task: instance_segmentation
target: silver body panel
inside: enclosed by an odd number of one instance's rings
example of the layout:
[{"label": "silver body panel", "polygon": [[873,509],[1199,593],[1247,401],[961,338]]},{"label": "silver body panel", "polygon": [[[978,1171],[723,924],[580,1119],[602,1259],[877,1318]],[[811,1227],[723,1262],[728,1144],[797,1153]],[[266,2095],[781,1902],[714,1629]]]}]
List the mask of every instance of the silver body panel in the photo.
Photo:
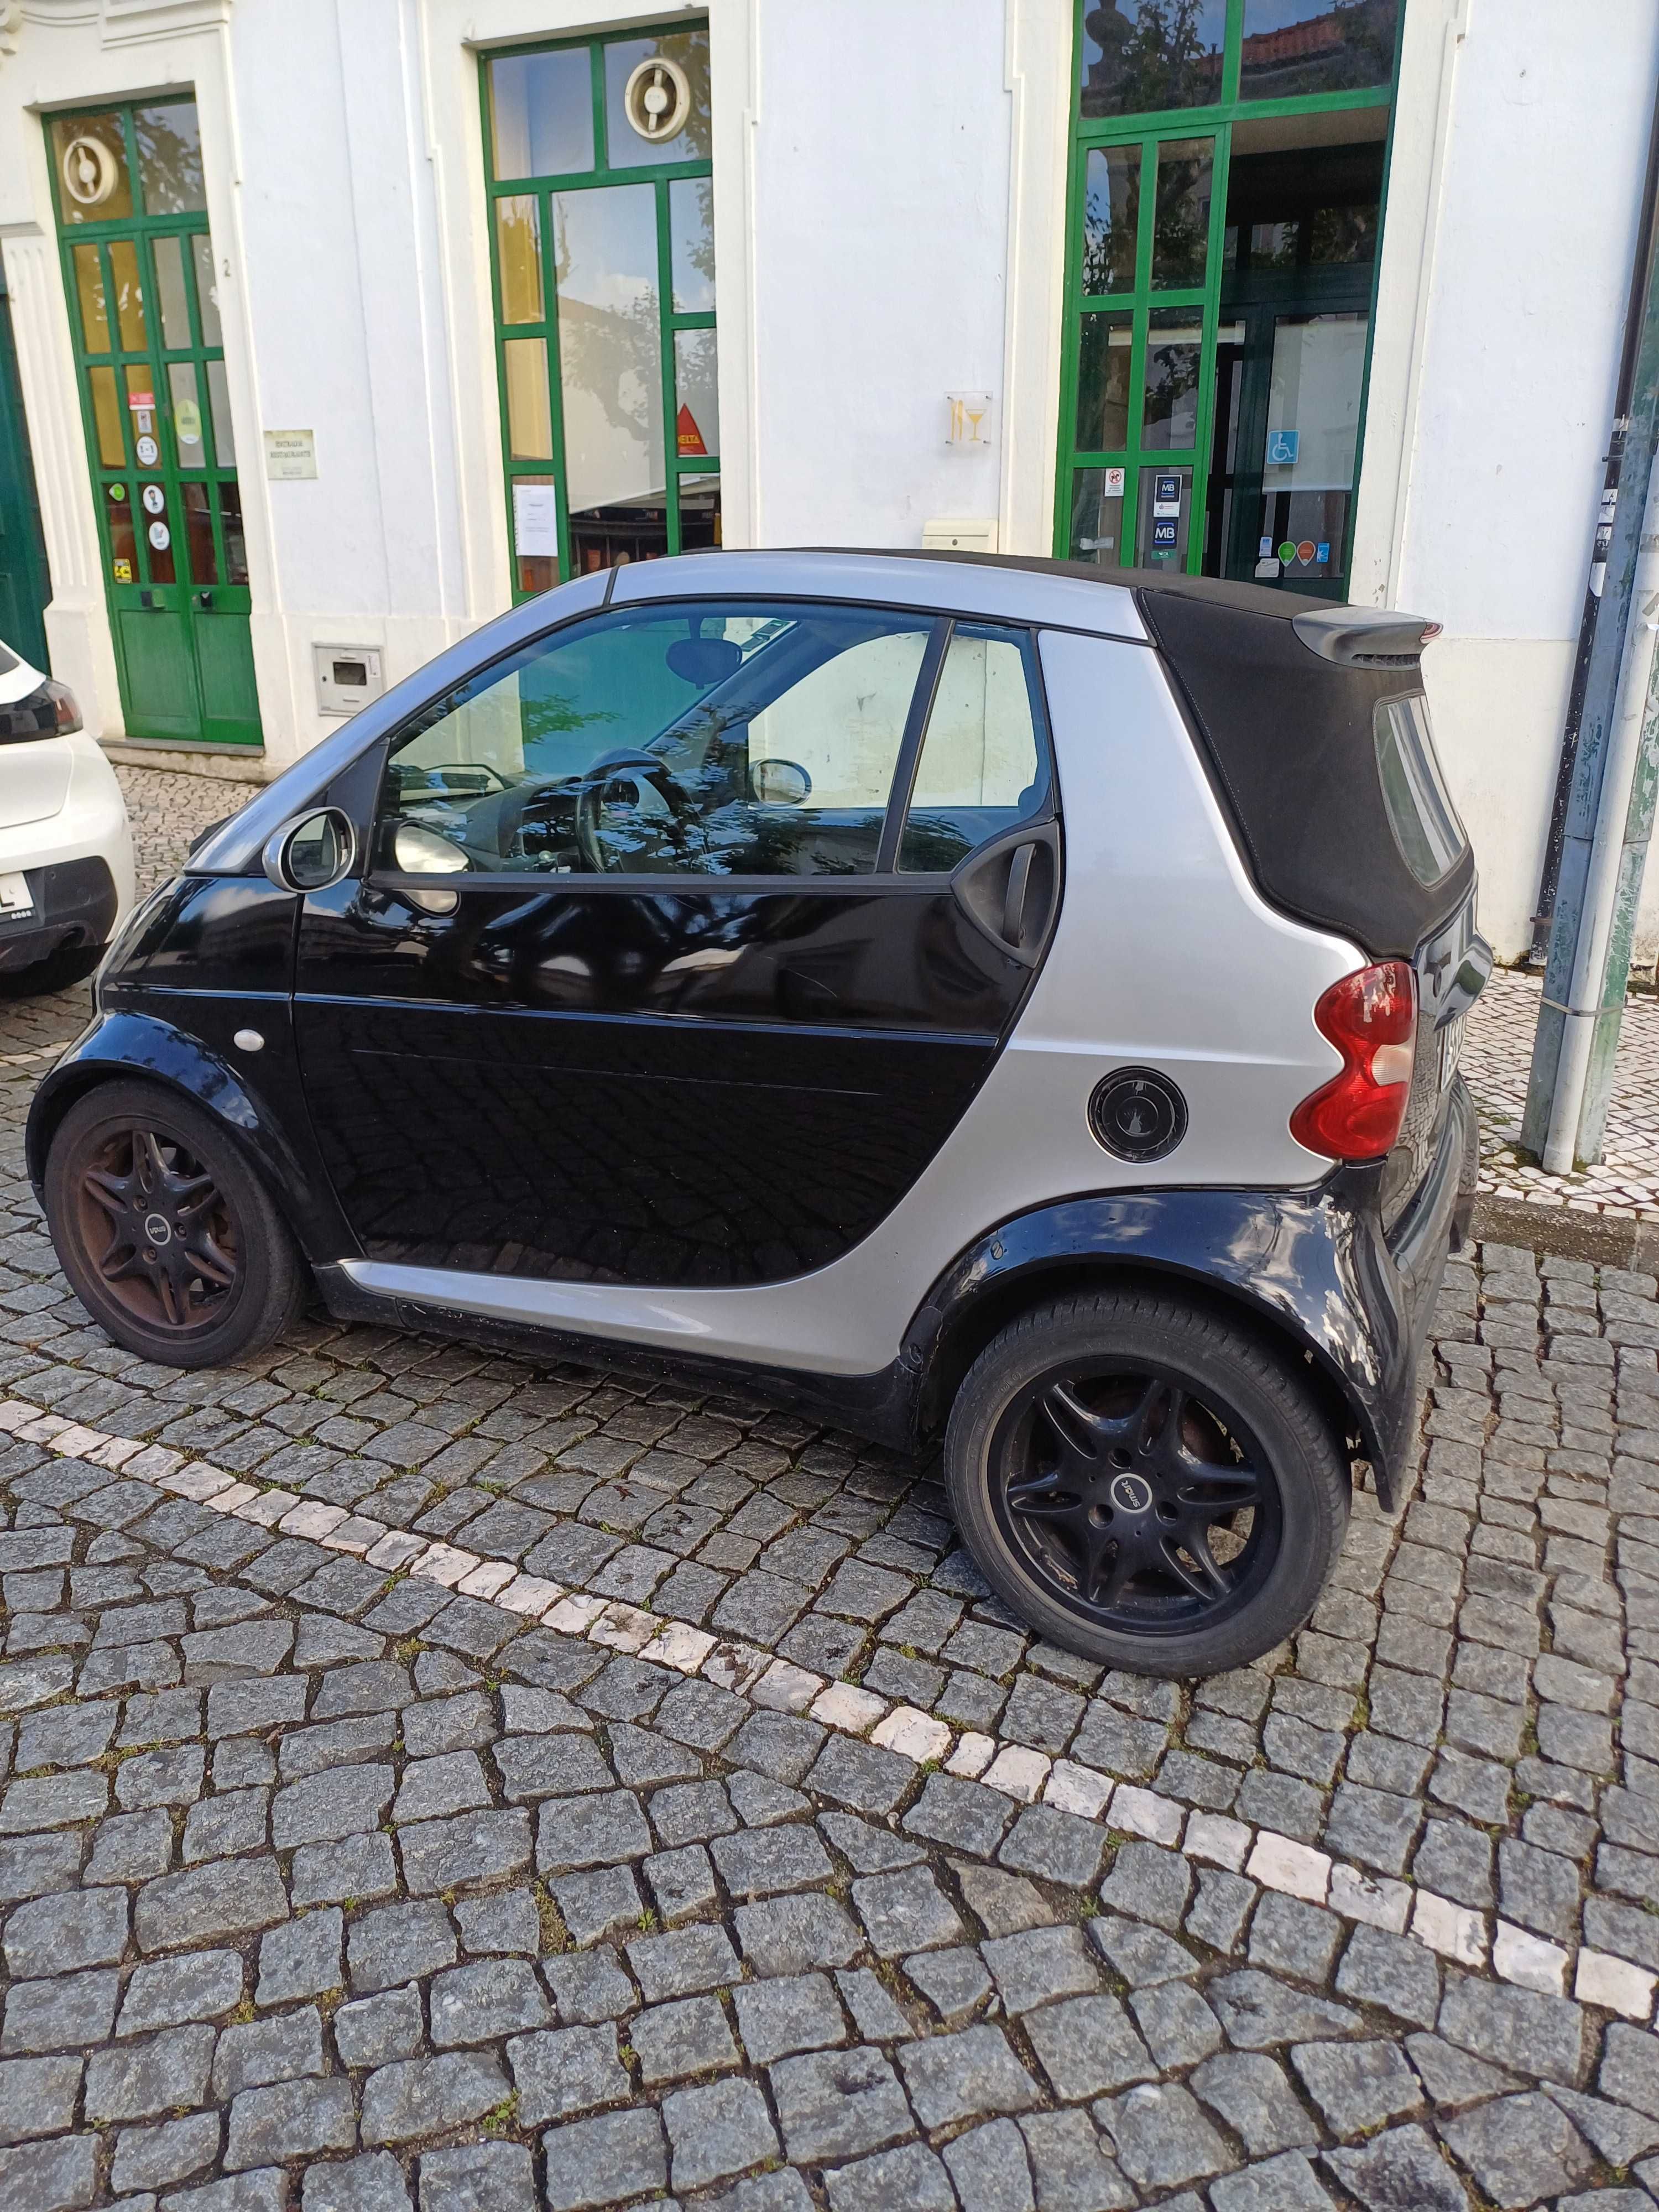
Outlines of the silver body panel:
[{"label": "silver body panel", "polygon": [[608,604],[614,606],[656,599],[732,595],[813,597],[916,608],[986,619],[1044,624],[1144,641],[1148,635],[1130,589],[1071,577],[957,560],[832,550],[712,551],[656,562],[631,563],[617,570]]},{"label": "silver body panel", "polygon": [[[980,1234],[1016,1214],[1066,1197],[1161,1187],[1308,1188],[1331,1166],[1290,1137],[1291,1110],[1341,1064],[1311,1019],[1321,993],[1366,957],[1346,939],[1289,921],[1264,904],[1247,876],[1155,653],[1139,643],[1066,629],[1045,630],[1039,643],[1056,757],[1066,851],[1062,906],[1053,943],[1015,1030],[962,1120],[915,1185],[875,1231],[832,1264],[804,1277],[754,1286],[687,1290],[540,1280],[347,1260],[343,1270],[362,1287],[408,1301],[645,1346],[829,1374],[872,1374],[894,1361],[912,1316],[944,1267]],[[1189,1106],[1188,1133],[1171,1155],[1147,1167],[1116,1160],[1094,1140],[1085,1115],[1090,1094],[1103,1073],[1125,1063],[1158,1066],[1179,1085]],[[950,586],[944,605],[962,610],[964,579],[986,579],[985,613],[1030,617],[1017,574],[950,564],[846,557],[861,599],[879,598],[884,586],[870,571],[931,574]],[[722,555],[710,570],[710,592],[782,591],[793,565],[842,556]],[[624,568],[612,599],[678,594],[685,568],[679,562]],[[1044,598],[1072,580],[1031,579]],[[1120,595],[1078,584],[1091,600]]]}]

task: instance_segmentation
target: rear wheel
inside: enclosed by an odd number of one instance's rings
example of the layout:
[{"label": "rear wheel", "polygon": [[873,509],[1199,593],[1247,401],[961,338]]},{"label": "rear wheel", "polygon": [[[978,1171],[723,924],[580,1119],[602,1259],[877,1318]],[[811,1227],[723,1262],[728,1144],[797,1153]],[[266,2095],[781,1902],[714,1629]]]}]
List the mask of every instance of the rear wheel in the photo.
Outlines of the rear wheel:
[{"label": "rear wheel", "polygon": [[53,1242],[70,1285],[95,1321],[120,1345],[148,1359],[186,1369],[221,1364],[270,1342],[297,1310],[303,1284],[303,1266],[276,1206],[227,1133],[201,1109],[153,1085],[114,1080],[82,1097],[68,1110],[52,1140],[46,1169],[46,1213]]},{"label": "rear wheel", "polygon": [[959,1527],[993,1589],[1041,1634],[1088,1657],[1128,1671],[1168,1676],[1203,1675],[1249,1663],[1300,1627],[1311,1612],[1343,1540],[1350,1507],[1348,1472],[1317,1409],[1291,1370],[1243,1329],[1173,1300],[1128,1290],[1055,1301],[1015,1321],[987,1346],[964,1380],[951,1416],[945,1445],[946,1484]]}]

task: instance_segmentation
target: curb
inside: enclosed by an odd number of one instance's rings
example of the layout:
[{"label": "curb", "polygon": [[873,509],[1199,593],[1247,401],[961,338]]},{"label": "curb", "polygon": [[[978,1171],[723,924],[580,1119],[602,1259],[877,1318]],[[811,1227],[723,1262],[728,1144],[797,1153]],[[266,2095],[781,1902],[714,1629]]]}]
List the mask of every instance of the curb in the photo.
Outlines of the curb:
[{"label": "curb", "polygon": [[1478,1195],[1473,1216],[1473,1235],[1481,1241],[1510,1244],[1549,1254],[1650,1273],[1659,1273],[1659,1223],[1580,1211],[1556,1201],[1547,1204],[1497,1199]]}]

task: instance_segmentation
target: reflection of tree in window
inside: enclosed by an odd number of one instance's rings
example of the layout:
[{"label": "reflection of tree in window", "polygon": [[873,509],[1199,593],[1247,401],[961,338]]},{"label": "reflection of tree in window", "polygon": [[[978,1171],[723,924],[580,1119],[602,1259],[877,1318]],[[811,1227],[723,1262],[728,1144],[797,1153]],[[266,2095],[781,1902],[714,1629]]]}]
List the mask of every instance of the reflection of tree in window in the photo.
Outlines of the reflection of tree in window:
[{"label": "reflection of tree in window", "polygon": [[134,114],[134,135],[137,149],[145,214],[151,216],[198,211],[204,207],[202,161],[197,110],[193,102],[177,102],[167,106],[138,109]]},{"label": "reflection of tree in window", "polygon": [[1197,286],[1204,282],[1212,188],[1213,140],[1207,139],[1186,142],[1165,142],[1158,150],[1152,280],[1156,287]]},{"label": "reflection of tree in window", "polygon": [[660,467],[657,425],[660,399],[660,323],[656,289],[640,286],[624,308],[596,305],[571,294],[572,256],[566,227],[556,224],[556,289],[559,301],[559,333],[562,381],[567,393],[577,389],[597,402],[610,425],[638,441],[642,452]]},{"label": "reflection of tree in window", "polygon": [[1087,164],[1084,222],[1083,290],[1085,295],[1131,291],[1134,283],[1140,155],[1139,147],[1091,149]]},{"label": "reflection of tree in window", "polygon": [[1150,450],[1172,450],[1191,445],[1196,434],[1196,396],[1200,377],[1200,348],[1188,339],[1158,343],[1155,334],[1149,334],[1146,359],[1143,445]]},{"label": "reflection of tree in window", "polygon": [[[1225,0],[1108,0],[1087,9],[1084,20],[1085,40],[1082,112],[1086,117],[1146,112],[1211,103],[1218,98]],[[1088,52],[1090,44],[1098,50],[1097,58]]]}]

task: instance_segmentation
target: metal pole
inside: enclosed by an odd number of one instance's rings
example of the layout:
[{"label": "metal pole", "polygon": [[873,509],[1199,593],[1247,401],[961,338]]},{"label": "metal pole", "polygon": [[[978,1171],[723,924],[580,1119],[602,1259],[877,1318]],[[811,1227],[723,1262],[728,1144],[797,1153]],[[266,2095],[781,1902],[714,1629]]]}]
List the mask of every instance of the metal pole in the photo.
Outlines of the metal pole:
[{"label": "metal pole", "polygon": [[[1571,1012],[1595,1020],[1615,982],[1605,963],[1617,940],[1604,915],[1599,920],[1591,886],[1592,869],[1609,808],[1621,845],[1630,804],[1630,783],[1608,783],[1607,772],[1620,706],[1629,704],[1626,659],[1632,635],[1628,619],[1643,538],[1653,533],[1647,511],[1659,425],[1659,287],[1655,287],[1654,234],[1643,241],[1646,275],[1618,504],[1608,551],[1602,611],[1591,645],[1582,725],[1577,749],[1521,1143],[1536,1156],[1588,1158],[1583,1108],[1589,1060],[1576,1046],[1570,1066],[1564,1068],[1564,1044]],[[1621,756],[1626,776],[1634,773],[1639,732]],[[1604,900],[1613,897],[1604,867],[1595,880]],[[1644,651],[1636,703],[1645,690],[1647,655]],[[1615,979],[1620,1004],[1626,976]],[[1564,1074],[1568,1078],[1568,1096],[1559,1097]],[[1622,604],[1624,619],[1607,618]]]},{"label": "metal pole", "polygon": [[[1659,471],[1650,475],[1648,508],[1633,586],[1634,617],[1626,632],[1616,710],[1605,760],[1601,805],[1593,839],[1549,1121],[1541,1158],[1547,1172],[1570,1174],[1581,1158],[1597,1157],[1613,1050],[1595,1046],[1608,1028],[1615,1047],[1627,979],[1630,939],[1641,884],[1638,864],[1625,930],[1623,964],[1611,959],[1632,802],[1639,797],[1638,768],[1644,751],[1651,758],[1659,726],[1659,695],[1654,689],[1656,635],[1659,633]],[[1602,1076],[1595,1144],[1587,1144],[1582,1134],[1593,1060]]]}]

